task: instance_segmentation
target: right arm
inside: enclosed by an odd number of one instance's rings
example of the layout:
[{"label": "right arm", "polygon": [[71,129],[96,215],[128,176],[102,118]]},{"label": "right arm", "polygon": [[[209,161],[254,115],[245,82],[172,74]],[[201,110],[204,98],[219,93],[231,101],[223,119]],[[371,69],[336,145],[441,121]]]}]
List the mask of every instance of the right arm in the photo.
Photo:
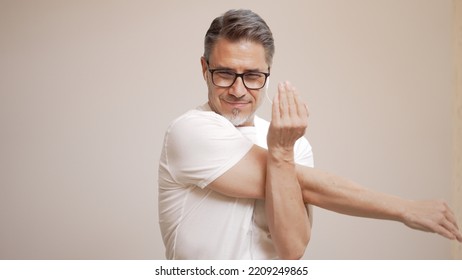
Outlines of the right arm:
[{"label": "right arm", "polygon": [[[439,200],[425,201],[417,201],[409,200],[368,189],[350,180],[313,168],[297,165],[297,176],[302,192],[304,202],[329,210],[344,214],[369,218],[393,220],[401,222],[411,228],[436,233],[452,240],[456,239],[462,243],[462,235],[459,230],[454,214],[445,202]],[[209,185],[213,189],[228,196],[248,198],[265,199],[266,170],[267,150],[254,145],[243,159]]]},{"label": "right arm", "polygon": [[302,166],[298,166],[298,177],[301,182],[303,196],[306,203],[310,203],[329,210],[344,214],[355,216],[379,219],[393,220],[401,222],[407,226],[414,229],[436,233],[453,240],[456,239],[462,243],[462,236],[458,228],[455,216],[452,211],[445,202],[439,200],[427,201],[418,201],[408,200],[395,196],[367,189],[352,181],[317,169]]}]

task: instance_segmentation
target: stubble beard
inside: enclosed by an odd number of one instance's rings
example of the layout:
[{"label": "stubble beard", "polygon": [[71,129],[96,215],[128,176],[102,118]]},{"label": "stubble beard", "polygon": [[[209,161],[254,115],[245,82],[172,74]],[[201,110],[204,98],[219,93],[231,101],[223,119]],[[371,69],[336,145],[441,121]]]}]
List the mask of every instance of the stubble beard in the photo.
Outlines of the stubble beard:
[{"label": "stubble beard", "polygon": [[237,108],[233,108],[232,112],[233,113],[224,115],[224,117],[228,119],[234,126],[240,126],[242,125],[249,120],[252,115],[246,116],[245,116],[241,114],[241,110]]}]

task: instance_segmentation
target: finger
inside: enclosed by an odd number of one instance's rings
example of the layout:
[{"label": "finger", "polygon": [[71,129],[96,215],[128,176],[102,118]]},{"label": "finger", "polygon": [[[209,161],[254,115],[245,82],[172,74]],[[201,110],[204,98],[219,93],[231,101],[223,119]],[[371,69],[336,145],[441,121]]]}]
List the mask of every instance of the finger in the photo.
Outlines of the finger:
[{"label": "finger", "polygon": [[450,233],[453,238],[451,239],[458,239],[458,235],[460,238],[460,234],[456,226],[451,222],[447,220],[443,220],[445,221],[442,221],[441,225],[444,229]]},{"label": "finger", "polygon": [[446,216],[449,221],[458,229],[459,229],[455,216],[455,215],[452,210],[448,207],[446,205]]},{"label": "finger", "polygon": [[289,102],[290,100],[289,107],[291,110],[291,115],[295,115],[296,114],[300,117],[304,117],[308,115],[308,109],[306,105],[301,98],[299,93],[297,89],[288,81],[285,82],[285,87],[288,100]]},{"label": "finger", "polygon": [[460,242],[462,242],[462,234],[459,229],[459,227],[456,220],[454,212],[448,207],[446,203],[444,203],[445,207],[445,216],[447,220],[443,222],[445,227],[451,232],[452,232],[456,239]]},{"label": "finger", "polygon": [[458,231],[456,237],[458,241],[462,243],[462,233],[461,235],[460,231]]},{"label": "finger", "polygon": [[442,226],[444,227],[453,234],[456,239],[460,242],[462,242],[462,234],[459,230],[459,228],[456,222],[448,219],[448,220],[443,221],[443,222]]},{"label": "finger", "polygon": [[452,240],[456,239],[456,237],[452,232],[448,230],[444,227],[443,226],[439,226],[435,229],[435,233],[436,233],[449,239]]},{"label": "finger", "polygon": [[[280,100],[279,91],[278,89],[278,93],[276,93],[273,99],[272,110],[272,119],[276,121],[278,121],[280,118],[280,113],[281,115],[280,108]],[[278,88],[279,90],[279,87]]]},{"label": "finger", "polygon": [[300,117],[307,118],[308,118],[309,114],[308,107],[302,99],[296,88],[294,88],[294,94],[295,100],[297,107],[297,111]]},{"label": "finger", "polygon": [[279,102],[280,118],[283,119],[286,117],[289,111],[288,106],[287,90],[285,82],[284,84],[282,81],[279,85],[278,90],[279,98]]},{"label": "finger", "polygon": [[289,83],[291,82],[286,81],[285,84],[286,93],[287,105],[288,113],[289,117],[293,117],[298,115],[298,106],[296,102],[296,98],[294,92],[294,87]]}]

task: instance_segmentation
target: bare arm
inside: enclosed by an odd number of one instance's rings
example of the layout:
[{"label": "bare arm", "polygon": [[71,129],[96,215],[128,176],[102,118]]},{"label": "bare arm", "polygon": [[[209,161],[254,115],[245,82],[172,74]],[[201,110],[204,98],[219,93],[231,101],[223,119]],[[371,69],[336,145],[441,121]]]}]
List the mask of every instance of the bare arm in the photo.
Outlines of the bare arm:
[{"label": "bare arm", "polygon": [[268,151],[254,146],[249,153],[236,165],[209,185],[212,189],[230,196],[266,199],[265,206],[269,229],[277,252],[281,259],[297,259],[302,258],[310,237],[311,225],[303,199],[297,175],[296,165],[294,161],[294,147],[296,140],[303,136],[307,127],[308,115],[307,109],[292,86],[286,82],[279,85],[279,92],[273,103],[273,115],[268,134]]},{"label": "bare arm", "polygon": [[[446,203],[439,200],[425,201],[413,201],[367,189],[352,181],[320,170],[296,165],[296,176],[302,192],[302,197],[304,202],[329,210],[344,214],[379,219],[395,220],[403,223],[411,228],[430,232],[434,232],[450,239],[456,239],[462,243],[462,236],[458,228],[454,214]],[[210,184],[213,189],[229,196],[262,199],[268,199],[267,190],[267,175],[268,161],[272,160],[269,152],[255,145],[240,162]]]},{"label": "bare arm", "polygon": [[[454,213],[442,200],[419,201],[409,200],[379,192],[375,192],[347,179],[313,168],[297,165],[297,175],[300,185],[304,202],[329,210],[344,214],[355,216],[398,221],[413,229],[436,233],[452,240],[456,239],[462,243],[462,235],[459,231]],[[235,166],[212,183],[216,190],[233,197],[243,197],[265,199],[265,176],[267,151],[255,145],[244,158]]]},{"label": "bare arm", "polygon": [[272,119],[267,137],[268,149],[265,197],[266,201],[265,205],[268,224],[276,250],[282,259],[298,259],[302,257],[308,243],[311,231],[311,226],[306,210],[297,176],[296,166],[294,160],[294,147],[296,140],[303,136],[308,122],[308,111],[293,87],[287,83],[280,83],[279,91],[274,100],[273,104]]},{"label": "bare arm", "polygon": [[340,213],[355,216],[399,221],[411,228],[429,232],[434,232],[452,240],[456,239],[462,243],[462,236],[459,230],[454,214],[445,202],[440,200],[424,201],[418,201],[408,200],[395,196],[370,190],[350,180],[316,169],[302,166],[298,166],[298,177],[303,190],[303,195],[305,202],[330,210]]}]

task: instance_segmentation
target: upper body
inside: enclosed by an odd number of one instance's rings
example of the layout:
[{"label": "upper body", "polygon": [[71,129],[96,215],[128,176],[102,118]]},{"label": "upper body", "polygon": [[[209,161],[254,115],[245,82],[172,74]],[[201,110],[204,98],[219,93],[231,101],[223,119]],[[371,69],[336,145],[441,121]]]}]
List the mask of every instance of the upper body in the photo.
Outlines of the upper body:
[{"label": "upper body", "polygon": [[[205,122],[198,132],[196,139],[186,138],[186,142],[175,146],[170,154],[165,158],[181,158],[175,164],[192,177],[176,174],[178,182],[200,186],[195,188],[188,188],[187,197],[196,196],[205,198],[196,206],[207,202],[218,206],[213,215],[223,215],[224,208],[239,205],[239,209],[248,213],[235,216],[226,215],[233,218],[230,222],[224,218],[219,222],[215,219],[213,229],[235,240],[229,246],[241,245],[242,232],[230,234],[229,229],[243,224],[244,233],[249,225],[248,217],[253,207],[240,207],[242,203],[251,206],[255,199],[265,200],[265,204],[260,207],[264,212],[275,253],[281,259],[296,259],[302,257],[310,237],[311,225],[296,173],[295,150],[297,140],[304,135],[307,124],[308,110],[293,87],[288,83],[280,84],[273,102],[272,119],[263,136],[268,149],[262,148],[244,136],[242,132],[250,130],[258,124],[255,115],[256,111],[263,101],[274,52],[274,41],[270,29],[258,15],[248,10],[232,10],[214,20],[206,34],[204,42],[204,54],[201,58],[202,73],[208,90],[208,105],[212,112],[208,112],[214,121]],[[198,239],[190,238],[196,230],[181,235],[182,239],[176,239],[176,248],[180,240],[192,248],[197,248],[187,255],[194,259],[201,257]],[[191,212],[198,215],[196,221],[201,223],[187,228],[196,228],[204,227],[209,223],[206,212]],[[195,124],[177,120],[171,128],[197,129]],[[182,200],[173,194],[162,191],[162,201]],[[198,152],[187,159],[206,159],[207,165],[195,161],[189,162],[183,159],[184,154]],[[212,258],[228,257],[229,253],[222,254],[217,253],[205,256]],[[206,116],[199,113],[199,117],[189,119],[201,123]],[[169,241],[178,236],[163,236]],[[211,139],[213,145],[201,145]],[[172,129],[168,137],[172,136],[171,132],[185,130],[181,129]],[[226,249],[213,243],[210,247]],[[180,132],[181,136],[173,137],[178,140],[185,136]],[[232,257],[252,257],[240,254]],[[268,254],[262,254],[265,258],[275,256]],[[249,242],[244,242],[242,246],[248,246]],[[202,177],[208,171],[214,172]],[[183,223],[190,221],[188,216]],[[185,207],[194,207],[186,203]],[[173,211],[182,211],[177,209],[169,209]],[[229,147],[237,147],[234,151]],[[187,198],[184,203],[191,202]]]},{"label": "upper body", "polygon": [[[226,196],[208,187],[209,184],[226,172],[246,155],[254,144],[267,149],[266,141],[269,123],[261,118],[255,117],[254,126],[235,127],[225,118],[217,114],[206,104],[194,110],[189,111],[173,121],[166,132],[159,167],[159,221],[168,259],[273,259],[278,257],[273,244],[266,219],[264,200],[251,198],[241,198]],[[311,147],[305,138],[300,138],[295,145],[295,161],[300,165],[313,166]]]},{"label": "upper body", "polygon": [[[308,123],[308,111],[297,90],[288,82],[280,83],[272,105],[272,115],[266,137],[267,150],[246,138],[242,132],[259,125],[254,113],[261,104],[266,90],[274,52],[274,40],[268,26],[259,16],[249,10],[231,10],[214,20],[206,34],[204,42],[204,54],[201,58],[202,74],[208,90],[208,105],[212,112],[201,112],[189,122],[185,116],[174,122],[167,138],[179,131],[174,138],[181,143],[174,149],[165,149],[162,157],[167,161],[191,153],[206,164],[178,160],[175,164],[175,171],[169,170],[173,162],[166,162],[160,166],[161,184],[160,189],[161,224],[166,245],[189,248],[176,256],[170,248],[168,258],[219,258],[229,256],[251,258],[251,255],[222,252],[211,255],[200,255],[205,242],[211,248],[230,250],[220,246],[220,240],[203,238],[202,233],[218,231],[223,238],[241,246],[237,251],[253,251],[244,247],[253,244],[239,239],[251,231],[257,223],[250,223],[251,217],[256,217],[252,207],[254,200],[265,200],[261,208],[266,217],[266,223],[275,254],[281,259],[297,259],[303,255],[310,238],[311,224],[306,208],[306,203],[344,214],[381,219],[397,220],[412,228],[439,233],[448,238],[462,240],[453,212],[443,201],[414,201],[372,191],[346,179],[312,168],[296,164],[297,142],[305,133]],[[181,132],[196,129],[194,122],[203,123],[202,117],[208,120],[195,134],[195,139]],[[220,145],[201,145],[209,141]],[[220,219],[224,212],[230,220]],[[213,214],[207,204],[213,204]],[[179,222],[173,221],[175,217],[180,218]],[[182,206],[178,207],[178,201],[183,202]],[[229,211],[235,207],[240,211]]]}]

